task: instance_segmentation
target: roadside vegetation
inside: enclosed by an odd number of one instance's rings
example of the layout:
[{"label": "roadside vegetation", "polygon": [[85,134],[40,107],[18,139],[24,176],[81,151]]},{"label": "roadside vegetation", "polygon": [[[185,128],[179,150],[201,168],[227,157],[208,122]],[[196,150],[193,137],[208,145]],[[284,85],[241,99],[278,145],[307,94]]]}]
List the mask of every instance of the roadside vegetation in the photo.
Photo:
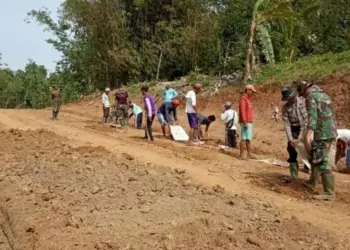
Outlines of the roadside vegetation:
[{"label": "roadside vegetation", "polygon": [[[278,0],[182,0],[157,2],[149,0],[100,0],[96,1],[76,0],[64,0],[58,10],[59,18],[55,22],[45,8],[29,11],[27,18],[27,22],[36,22],[53,36],[46,41],[62,54],[62,58],[57,64],[55,73],[48,73],[45,67],[30,61],[24,70],[13,71],[0,59],[0,107],[7,108],[21,107],[42,108],[50,103],[49,86],[58,85],[63,88],[64,102],[70,102],[82,96],[108,87],[115,88],[132,85],[131,90],[136,89],[139,84],[172,81],[187,77],[187,81],[200,80],[206,85],[223,76],[240,76],[240,85],[246,82],[263,83],[274,77],[277,83],[298,77],[317,78],[349,69],[350,31],[350,6],[338,1],[328,0],[308,0],[300,1]],[[198,75],[209,76],[197,79]]]}]

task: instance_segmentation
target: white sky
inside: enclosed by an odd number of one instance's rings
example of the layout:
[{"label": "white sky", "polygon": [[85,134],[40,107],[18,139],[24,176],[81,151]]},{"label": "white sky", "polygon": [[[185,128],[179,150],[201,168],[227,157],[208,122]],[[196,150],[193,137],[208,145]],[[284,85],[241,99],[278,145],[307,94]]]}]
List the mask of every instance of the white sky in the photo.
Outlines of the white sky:
[{"label": "white sky", "polygon": [[48,8],[52,13],[55,20],[56,18],[56,12],[62,0],[0,0],[0,29],[1,33],[0,40],[0,51],[3,63],[7,63],[11,69],[23,69],[28,61],[28,59],[32,59],[38,63],[46,66],[50,71],[54,71],[55,67],[55,61],[60,60],[60,54],[51,45],[46,43],[47,38],[52,37],[49,33],[45,33],[42,26],[33,21],[29,24],[24,21],[27,17],[27,13],[33,9],[39,10],[42,6]]}]

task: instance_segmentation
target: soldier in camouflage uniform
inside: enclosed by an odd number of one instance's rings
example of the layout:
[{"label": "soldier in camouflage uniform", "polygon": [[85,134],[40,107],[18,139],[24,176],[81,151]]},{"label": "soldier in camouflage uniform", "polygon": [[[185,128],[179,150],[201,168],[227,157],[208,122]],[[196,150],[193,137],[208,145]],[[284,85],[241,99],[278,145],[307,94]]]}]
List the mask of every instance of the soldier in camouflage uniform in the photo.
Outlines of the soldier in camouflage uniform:
[{"label": "soldier in camouflage uniform", "polygon": [[[290,171],[290,177],[286,177],[285,181],[289,183],[297,179],[298,177],[299,167],[297,159],[298,155],[293,143],[303,134],[308,116],[305,104],[305,98],[297,96],[297,92],[290,87],[286,87],[282,89],[282,101],[286,102],[282,109],[282,117],[288,141],[287,150],[289,154],[289,159],[288,159]],[[309,169],[304,166],[304,171]]]},{"label": "soldier in camouflage uniform", "polygon": [[300,81],[298,88],[299,93],[306,98],[306,106],[308,114],[306,141],[306,147],[309,152],[311,157],[310,162],[312,167],[310,180],[308,182],[309,185],[316,186],[319,174],[321,174],[324,193],[321,195],[314,196],[315,199],[324,200],[329,200],[334,199],[335,195],[334,186],[335,181],[332,172],[332,167],[333,163],[328,160],[331,159],[335,159],[335,153],[336,152],[330,149],[335,147],[337,132],[332,106],[332,102],[329,96],[325,93],[317,86],[313,86],[311,82]]},{"label": "soldier in camouflage uniform", "polygon": [[117,112],[119,115],[120,123],[122,128],[127,128],[128,126],[128,120],[129,116],[128,111],[129,107],[128,106],[128,92],[124,89],[122,88],[116,92],[116,96],[115,98],[116,102],[116,106]]},{"label": "soldier in camouflage uniform", "polygon": [[61,102],[61,88],[55,87],[53,87],[52,91],[51,89],[52,105],[53,115],[52,120],[58,120],[58,115],[60,110]]}]

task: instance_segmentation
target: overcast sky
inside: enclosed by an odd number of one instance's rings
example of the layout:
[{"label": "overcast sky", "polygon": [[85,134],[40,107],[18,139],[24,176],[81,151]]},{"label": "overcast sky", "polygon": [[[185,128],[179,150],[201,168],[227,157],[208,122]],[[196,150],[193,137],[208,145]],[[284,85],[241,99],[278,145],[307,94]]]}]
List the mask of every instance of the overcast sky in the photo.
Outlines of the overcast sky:
[{"label": "overcast sky", "polygon": [[35,21],[28,24],[24,21],[26,19],[27,13],[33,9],[39,9],[42,7],[46,7],[51,11],[54,18],[56,19],[56,12],[62,0],[0,0],[0,53],[2,53],[3,62],[8,64],[9,67],[13,69],[23,69],[29,58],[32,59],[38,63],[46,66],[49,70],[53,71],[55,68],[55,61],[60,60],[60,54],[50,45],[46,43],[45,39],[49,38],[51,34],[43,32],[43,27],[40,27]]}]

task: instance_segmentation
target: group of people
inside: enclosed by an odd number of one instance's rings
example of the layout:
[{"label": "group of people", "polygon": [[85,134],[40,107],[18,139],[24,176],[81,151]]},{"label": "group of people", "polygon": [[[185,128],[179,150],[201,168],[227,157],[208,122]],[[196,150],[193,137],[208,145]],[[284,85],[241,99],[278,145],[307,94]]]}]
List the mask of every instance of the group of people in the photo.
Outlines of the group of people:
[{"label": "group of people", "polygon": [[[294,82],[294,86],[284,87],[282,90],[282,99],[285,103],[283,107],[283,120],[288,141],[287,150],[289,154],[289,161],[290,176],[284,180],[290,183],[298,179],[299,167],[297,158],[298,154],[295,148],[298,139],[304,141],[306,149],[309,155],[309,161],[311,165],[311,172],[309,180],[304,184],[315,189],[320,175],[321,176],[324,194],[314,196],[315,199],[322,200],[330,200],[335,198],[335,180],[332,171],[333,166],[338,162],[340,158],[346,156],[346,151],[350,142],[350,131],[346,129],[337,129],[332,106],[332,100],[319,86],[307,81]],[[349,153],[346,157],[350,157]]]},{"label": "group of people", "polygon": [[[141,93],[144,97],[143,102],[144,107],[142,108],[135,103],[129,100],[128,92],[124,89],[118,90],[115,95],[115,102],[113,111],[111,111],[111,107],[109,99],[110,89],[106,88],[102,96],[103,116],[103,122],[106,123],[115,117],[117,123],[118,119],[122,128],[128,127],[128,120],[133,116],[135,116],[134,128],[142,129],[143,112],[147,115],[145,130],[145,139],[150,139],[150,141],[154,141],[153,131],[152,128],[155,117],[157,116],[164,137],[172,137],[169,126],[178,124],[177,109],[180,104],[176,90],[166,85],[163,95],[163,102],[157,110],[155,99],[149,92],[149,88],[145,86],[141,88]],[[200,139],[204,137],[205,133],[209,138],[209,131],[210,124],[216,120],[216,116],[212,115],[206,116],[202,114],[194,115],[193,114],[196,109],[196,95],[202,88],[202,84],[196,84],[193,90],[189,91],[187,95],[186,112],[188,115],[191,129],[190,136],[189,145],[192,145],[200,143]],[[223,119],[224,120],[230,118],[232,112],[228,111],[228,116]],[[236,148],[235,140],[230,145]],[[201,124],[205,126],[204,132],[201,128]],[[230,109],[231,105],[226,105],[228,110]],[[130,115],[128,113],[128,109],[132,109]],[[234,124],[229,128],[235,128],[235,124]],[[227,141],[232,142],[228,138]]]},{"label": "group of people", "polygon": [[[106,88],[102,98],[104,123],[108,122],[110,118],[116,117],[116,121],[120,120],[121,127],[125,129],[128,125],[128,119],[135,115],[135,128],[142,129],[143,112],[144,110],[146,115],[145,138],[154,141],[152,130],[153,121],[157,115],[162,131],[164,137],[171,137],[170,129],[170,125],[178,124],[177,109],[180,104],[176,90],[166,85],[163,95],[163,102],[157,110],[156,103],[153,96],[149,92],[148,87],[142,87],[141,92],[144,98],[143,100],[144,108],[142,108],[128,99],[129,97],[126,89],[119,89],[115,95],[115,100],[114,109],[111,113],[109,98],[110,89]],[[251,142],[253,135],[253,110],[251,101],[251,97],[256,91],[253,85],[246,85],[244,94],[242,96],[239,105],[239,112],[233,109],[231,101],[224,104],[221,119],[225,125],[224,131],[225,139],[225,146],[232,148],[237,148],[238,124],[240,123],[241,136],[240,153],[241,159],[253,158],[251,151]],[[198,83],[186,93],[186,104],[185,109],[190,129],[187,145],[199,145],[203,143],[204,134],[210,139],[209,129],[210,125],[217,120],[214,114],[207,116],[199,113],[197,102],[197,95],[203,88],[202,84]],[[132,110],[129,116],[128,109]],[[247,155],[243,156],[246,149]]]},{"label": "group of people", "polygon": [[[298,178],[299,169],[298,160],[298,153],[296,149],[296,143],[304,141],[311,166],[310,179],[304,184],[315,189],[320,175],[324,191],[322,195],[315,195],[314,199],[325,200],[332,200],[335,196],[335,180],[331,168],[343,157],[347,157],[347,166],[350,167],[350,129],[337,129],[332,106],[332,100],[319,86],[307,81],[295,81],[292,86],[284,87],[281,92],[283,102],[282,117],[288,142],[287,146],[290,175],[284,179],[289,184]],[[154,141],[152,126],[157,115],[164,137],[171,137],[169,125],[178,124],[177,109],[180,104],[176,90],[167,86],[163,93],[163,102],[157,110],[155,98],[149,93],[149,89],[146,85],[140,89],[143,96],[143,108],[129,100],[128,92],[122,88],[116,91],[114,109],[111,113],[109,99],[110,89],[106,88],[102,96],[103,114],[103,122],[107,123],[110,118],[116,117],[116,121],[120,121],[121,128],[127,128],[129,119],[135,115],[134,127],[142,130],[143,112],[146,116],[145,138]],[[240,160],[246,160],[253,157],[251,150],[251,142],[253,138],[253,110],[251,98],[257,91],[253,85],[246,85],[245,90],[240,99],[238,112],[233,109],[231,102],[225,102],[220,119],[225,123],[225,143],[227,147],[237,148],[238,126],[240,126]],[[198,83],[186,94],[186,105],[185,109],[190,129],[187,145],[199,145],[205,133],[209,138],[209,127],[217,118],[213,115],[206,116],[199,113],[199,108],[197,104],[197,95],[203,88],[202,84]],[[58,87],[52,87],[51,92],[53,113],[51,118],[56,121],[60,110],[62,90]],[[304,171],[308,172],[308,168],[304,165]],[[204,133],[201,126],[205,126]]]}]

